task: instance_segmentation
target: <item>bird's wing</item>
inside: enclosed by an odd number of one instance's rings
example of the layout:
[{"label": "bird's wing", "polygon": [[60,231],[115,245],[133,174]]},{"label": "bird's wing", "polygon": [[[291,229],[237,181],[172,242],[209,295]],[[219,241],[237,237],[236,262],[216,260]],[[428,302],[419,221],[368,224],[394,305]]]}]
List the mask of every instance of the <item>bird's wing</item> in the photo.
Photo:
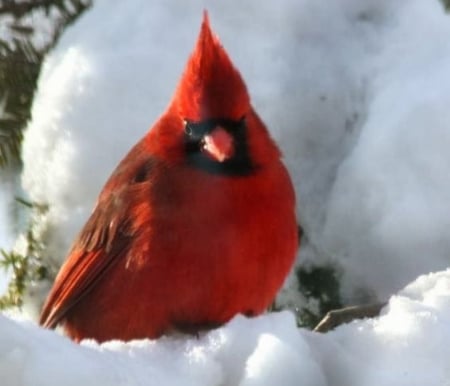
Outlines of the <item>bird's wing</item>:
[{"label": "bird's wing", "polygon": [[135,233],[139,231],[133,221],[137,205],[142,209],[142,200],[150,201],[149,183],[153,162],[152,158],[130,162],[125,158],[113,174],[100,195],[96,206],[89,219],[75,241],[67,259],[57,276],[52,289],[41,311],[40,324],[48,328],[54,328],[64,317],[71,308],[85,296],[119,259],[124,258],[131,245]]}]

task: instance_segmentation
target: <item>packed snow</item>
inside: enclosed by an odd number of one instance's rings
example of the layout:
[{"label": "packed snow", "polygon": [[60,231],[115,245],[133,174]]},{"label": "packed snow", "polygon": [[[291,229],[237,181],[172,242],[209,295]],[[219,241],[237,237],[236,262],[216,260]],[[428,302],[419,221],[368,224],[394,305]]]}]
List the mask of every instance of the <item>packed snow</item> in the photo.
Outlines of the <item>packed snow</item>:
[{"label": "packed snow", "polygon": [[296,328],[294,317],[288,311],[249,319],[239,316],[223,327],[196,338],[181,336],[149,341],[74,344],[53,332],[43,331],[30,322],[0,316],[0,376],[4,385],[123,385],[127,384],[188,385],[449,385],[450,309],[449,233],[450,211],[450,130],[450,19],[438,0],[312,0],[268,2],[241,2],[238,9],[229,3],[197,0],[192,2],[131,0],[113,5],[105,0],[97,0],[94,7],[69,29],[44,64],[32,112],[33,118],[25,134],[23,185],[31,200],[51,206],[39,229],[49,246],[48,255],[60,263],[74,236],[85,221],[106,178],[126,151],[140,138],[164,110],[169,101],[197,35],[203,8],[208,8],[212,25],[247,83],[256,108],[283,150],[298,196],[297,213],[306,234],[299,255],[299,264],[319,265],[330,261],[342,267],[343,296],[349,304],[369,296],[390,302],[379,318],[351,323],[323,335]]},{"label": "packed snow", "polygon": [[269,314],[251,319],[239,315],[225,326],[196,337],[188,336],[163,337],[156,341],[142,340],[125,343],[113,341],[99,345],[93,341],[83,341],[80,346],[53,332],[40,329],[33,323],[0,316],[0,373],[3,386],[56,386],[63,385],[103,386],[128,385],[257,386],[291,385],[318,386],[444,386],[449,384],[450,376],[449,356],[450,352],[450,269],[439,273],[422,276],[391,299],[381,316],[375,319],[353,322],[324,335],[297,328],[294,316],[288,311]]}]

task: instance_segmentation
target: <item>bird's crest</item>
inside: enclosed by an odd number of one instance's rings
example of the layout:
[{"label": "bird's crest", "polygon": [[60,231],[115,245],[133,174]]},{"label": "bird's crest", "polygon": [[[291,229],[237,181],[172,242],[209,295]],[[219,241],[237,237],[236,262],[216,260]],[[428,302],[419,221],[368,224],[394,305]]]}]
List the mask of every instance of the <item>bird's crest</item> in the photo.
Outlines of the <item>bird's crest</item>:
[{"label": "bird's crest", "polygon": [[209,24],[208,15],[205,10],[200,32],[195,48],[188,61],[175,95],[175,103],[182,118],[195,121],[200,121],[211,118],[225,118],[237,120],[241,119],[250,107],[250,102],[246,87],[239,73],[232,63],[217,37],[212,32]]}]

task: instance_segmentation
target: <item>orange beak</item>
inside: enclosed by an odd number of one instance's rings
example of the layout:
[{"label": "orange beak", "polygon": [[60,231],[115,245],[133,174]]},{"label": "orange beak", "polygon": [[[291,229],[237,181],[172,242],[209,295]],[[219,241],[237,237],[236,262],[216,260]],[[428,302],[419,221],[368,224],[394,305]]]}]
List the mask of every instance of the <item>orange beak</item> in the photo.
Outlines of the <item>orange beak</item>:
[{"label": "orange beak", "polygon": [[202,151],[206,154],[212,159],[221,162],[225,161],[230,158],[234,155],[234,141],[232,136],[223,127],[217,126],[211,133],[205,135],[202,146]]}]

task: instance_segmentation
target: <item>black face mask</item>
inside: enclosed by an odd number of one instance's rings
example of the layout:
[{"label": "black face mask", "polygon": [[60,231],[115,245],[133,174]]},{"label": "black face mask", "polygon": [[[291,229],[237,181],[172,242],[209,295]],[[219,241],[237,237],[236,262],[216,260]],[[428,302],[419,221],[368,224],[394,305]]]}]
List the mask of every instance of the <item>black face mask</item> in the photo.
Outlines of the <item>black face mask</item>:
[{"label": "black face mask", "polygon": [[[244,117],[238,121],[220,118],[209,119],[204,121],[196,122],[185,120],[185,147],[188,163],[194,167],[205,171],[209,173],[216,174],[243,176],[253,173],[255,169],[249,154],[247,140],[247,129]],[[202,151],[202,148],[205,135],[209,134],[218,126],[224,129],[232,136],[234,145],[234,152],[232,156],[222,162],[212,159]]]}]

